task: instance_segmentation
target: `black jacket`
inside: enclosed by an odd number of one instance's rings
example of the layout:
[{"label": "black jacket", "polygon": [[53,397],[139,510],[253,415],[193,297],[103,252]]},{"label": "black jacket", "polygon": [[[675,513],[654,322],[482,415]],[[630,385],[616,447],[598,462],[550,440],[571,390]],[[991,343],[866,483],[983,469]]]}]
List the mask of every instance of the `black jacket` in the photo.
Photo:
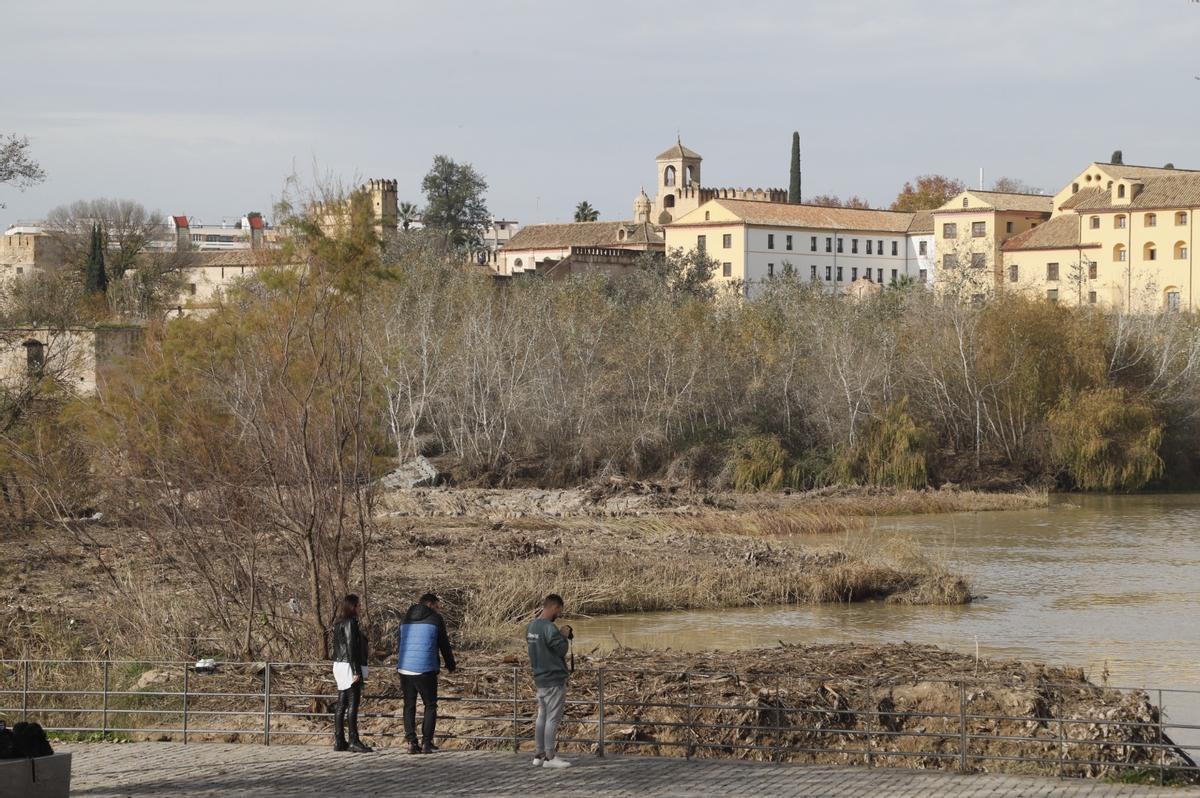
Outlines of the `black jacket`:
[{"label": "black jacket", "polygon": [[418,603],[411,606],[402,620],[398,634],[397,659],[397,670],[415,673],[435,673],[439,670],[438,659],[439,651],[448,671],[455,671],[456,665],[443,618],[440,614],[423,604]]},{"label": "black jacket", "polygon": [[336,623],[333,630],[332,660],[336,662],[345,662],[351,665],[352,672],[357,673],[367,664],[367,641],[365,636],[361,631],[357,618],[352,617]]}]

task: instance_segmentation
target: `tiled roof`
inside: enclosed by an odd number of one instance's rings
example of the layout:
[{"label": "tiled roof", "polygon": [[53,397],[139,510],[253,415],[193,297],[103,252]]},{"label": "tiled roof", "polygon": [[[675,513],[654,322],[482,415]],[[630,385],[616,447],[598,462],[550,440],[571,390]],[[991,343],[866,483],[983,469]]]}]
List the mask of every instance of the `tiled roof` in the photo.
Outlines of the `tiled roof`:
[{"label": "tiled roof", "polygon": [[1093,187],[1084,188],[1074,194],[1066,200],[1060,205],[1060,209],[1066,210],[1075,209],[1082,203],[1092,199],[1101,194],[1109,193],[1100,187],[1093,186]]},{"label": "tiled roof", "polygon": [[279,265],[276,257],[272,257],[273,250],[261,250],[239,249],[236,250],[202,251],[182,253],[178,253],[186,258],[186,267],[192,268],[207,267],[251,267],[258,266]]},{"label": "tiled roof", "polygon": [[715,199],[713,202],[725,208],[747,224],[851,230],[896,233],[906,233],[915,219],[913,213],[865,209],[856,209],[800,204],[776,203],[749,200]]},{"label": "tiled roof", "polygon": [[910,234],[932,234],[934,231],[933,211],[920,211],[912,214],[912,219],[907,231]]},{"label": "tiled roof", "polygon": [[182,215],[175,215],[172,217],[174,225],[178,228],[189,228],[189,222],[187,217]]},{"label": "tiled roof", "polygon": [[1102,191],[1093,194],[1075,205],[1077,211],[1174,208],[1191,208],[1200,207],[1200,173],[1170,173],[1160,176],[1141,177],[1144,187],[1142,191],[1127,204],[1114,205],[1109,191]]},{"label": "tiled roof", "polygon": [[1196,173],[1196,170],[1189,170],[1173,168],[1136,165],[1116,164],[1100,162],[1094,162],[1097,166],[1110,175],[1119,179],[1155,176],[1166,176],[1180,174]]},{"label": "tiled roof", "polygon": [[[1002,244],[1001,249],[1007,251],[1074,248],[1080,246],[1080,216],[1073,214],[1065,214],[1053,218],[1029,230],[1025,231],[1010,238]],[[1093,244],[1083,244],[1083,246],[1096,246]]]},{"label": "tiled roof", "polygon": [[[1002,211],[1036,212],[1050,214],[1053,209],[1053,198],[1046,195],[987,191],[970,189],[962,193],[976,197],[986,203],[991,210]],[[977,212],[984,209],[968,207],[961,207],[961,193],[936,210],[937,213],[969,212]]]},{"label": "tiled roof", "polygon": [[[526,225],[504,244],[505,250],[564,249],[574,246],[616,246],[632,244],[653,244],[662,242],[661,229],[653,225],[629,221],[606,221],[552,224]],[[621,237],[622,230],[626,234]]]},{"label": "tiled roof", "polygon": [[699,154],[682,145],[681,141],[677,139],[677,143],[657,156],[656,160],[663,160],[679,158],[702,159]]}]

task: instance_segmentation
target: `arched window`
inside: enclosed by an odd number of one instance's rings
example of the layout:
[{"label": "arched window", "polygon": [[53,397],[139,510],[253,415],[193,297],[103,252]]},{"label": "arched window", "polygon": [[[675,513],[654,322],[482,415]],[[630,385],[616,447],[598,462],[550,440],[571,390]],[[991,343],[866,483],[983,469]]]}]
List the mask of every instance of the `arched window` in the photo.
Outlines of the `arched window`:
[{"label": "arched window", "polygon": [[1186,211],[1178,211],[1175,215],[1175,224],[1178,226],[1183,226],[1188,224],[1188,215]]},{"label": "arched window", "polygon": [[964,197],[962,201],[962,207],[967,208],[969,205],[969,199],[968,197]]},{"label": "arched window", "polygon": [[664,186],[674,186],[676,183],[676,168],[672,165],[668,165],[664,171]]},{"label": "arched window", "polygon": [[1117,194],[1118,198],[1125,198],[1126,194],[1126,186],[1123,184],[1119,184],[1117,190]]},{"label": "arched window", "polygon": [[675,204],[675,198],[673,194],[667,194],[664,198],[663,203],[665,208],[673,208]]},{"label": "arched window", "polygon": [[1127,259],[1127,254],[1126,247],[1122,244],[1118,244],[1114,247],[1113,254],[1113,260],[1117,262],[1125,262]]},{"label": "arched window", "polygon": [[1119,229],[1123,229],[1127,227],[1127,217],[1124,215],[1118,215],[1114,217],[1114,228]]},{"label": "arched window", "polygon": [[1188,257],[1188,248],[1186,242],[1182,241],[1178,241],[1174,246],[1174,258],[1177,260],[1186,260]]},{"label": "arched window", "polygon": [[1077,194],[1080,189],[1079,188],[1079,184],[1077,183],[1073,183],[1072,186],[1072,192]]},{"label": "arched window", "polygon": [[1180,310],[1181,302],[1181,293],[1179,288],[1171,286],[1164,291],[1164,306],[1167,311],[1176,311]]},{"label": "arched window", "polygon": [[1155,227],[1157,224],[1157,217],[1155,213],[1146,213],[1144,216],[1144,227]]},{"label": "arched window", "polygon": [[1157,252],[1156,247],[1153,243],[1147,242],[1143,249],[1143,259],[1146,261],[1152,261],[1156,260]]},{"label": "arched window", "polygon": [[696,182],[695,165],[688,165],[685,169],[685,186],[690,186]]}]

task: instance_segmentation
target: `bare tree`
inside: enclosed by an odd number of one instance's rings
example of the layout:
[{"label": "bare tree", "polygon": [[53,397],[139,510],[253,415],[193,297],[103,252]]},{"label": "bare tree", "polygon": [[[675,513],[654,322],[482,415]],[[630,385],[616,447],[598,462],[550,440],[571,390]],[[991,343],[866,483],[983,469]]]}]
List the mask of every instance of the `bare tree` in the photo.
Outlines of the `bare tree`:
[{"label": "bare tree", "polygon": [[73,266],[82,266],[87,255],[90,234],[94,226],[99,226],[109,251],[106,266],[111,276],[120,279],[128,269],[135,267],[139,257],[157,242],[162,242],[168,234],[160,211],[149,211],[134,200],[101,198],[93,200],[82,200],[52,209],[46,216],[46,230],[62,246],[66,262]]},{"label": "bare tree", "polygon": [[[0,185],[12,185],[21,190],[42,182],[45,178],[45,174],[37,161],[33,159],[29,151],[31,141],[26,137],[19,137],[11,133],[6,137],[0,136]],[[0,208],[6,207],[1,202]]]}]

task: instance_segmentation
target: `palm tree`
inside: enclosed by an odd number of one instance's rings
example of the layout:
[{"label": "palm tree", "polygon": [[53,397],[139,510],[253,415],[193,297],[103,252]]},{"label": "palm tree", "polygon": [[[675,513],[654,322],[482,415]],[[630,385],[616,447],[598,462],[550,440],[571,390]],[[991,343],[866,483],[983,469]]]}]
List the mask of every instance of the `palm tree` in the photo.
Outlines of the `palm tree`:
[{"label": "palm tree", "polygon": [[574,218],[574,222],[593,222],[598,220],[599,216],[599,212],[586,201],[581,201],[576,208]]},{"label": "palm tree", "polygon": [[415,203],[407,202],[401,202],[398,207],[398,216],[401,223],[402,230],[407,231],[413,223],[419,221],[421,212],[419,208]]}]

